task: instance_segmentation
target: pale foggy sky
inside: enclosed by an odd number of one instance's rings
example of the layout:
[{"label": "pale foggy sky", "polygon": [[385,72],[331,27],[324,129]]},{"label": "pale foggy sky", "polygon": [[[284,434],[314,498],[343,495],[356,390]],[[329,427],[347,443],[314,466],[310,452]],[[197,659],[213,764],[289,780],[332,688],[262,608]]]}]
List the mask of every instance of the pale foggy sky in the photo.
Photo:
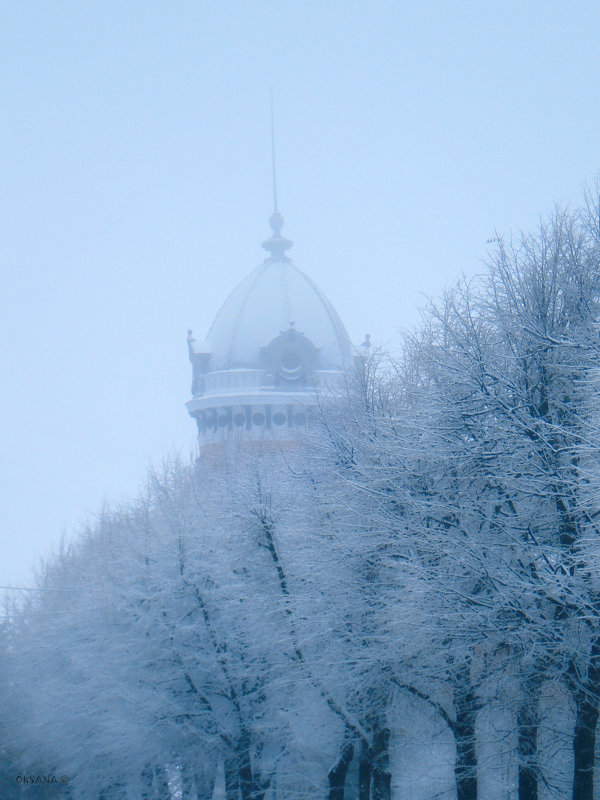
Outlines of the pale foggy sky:
[{"label": "pale foggy sky", "polygon": [[2,483],[0,584],[31,583],[30,566],[106,500],[119,501],[135,494],[148,467],[173,450],[191,453],[196,428],[184,409],[191,381],[185,341],[188,326],[202,339],[223,300],[236,283],[263,259],[271,208],[269,86],[275,91],[280,206],[295,262],[321,286],[338,310],[356,344],[368,330],[376,341],[396,343],[398,329],[416,324],[423,293],[437,295],[460,274],[479,272],[492,233],[531,227],[557,202],[578,202],[584,180],[593,181],[600,166],[600,8],[596,2],[273,2],[5,2],[0,4],[1,206],[3,432],[0,465]]}]

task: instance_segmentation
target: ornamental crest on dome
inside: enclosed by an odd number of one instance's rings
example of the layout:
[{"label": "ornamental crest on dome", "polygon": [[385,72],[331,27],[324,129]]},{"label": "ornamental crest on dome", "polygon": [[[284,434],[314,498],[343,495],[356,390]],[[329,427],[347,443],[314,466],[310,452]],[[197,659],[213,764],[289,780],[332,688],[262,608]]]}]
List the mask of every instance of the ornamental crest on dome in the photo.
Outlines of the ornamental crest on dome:
[{"label": "ornamental crest on dome", "polygon": [[319,350],[304,334],[296,330],[294,322],[290,322],[288,330],[282,332],[267,345],[260,350],[260,366],[265,370],[264,385],[299,385],[303,386],[312,385],[312,372],[318,366]]}]

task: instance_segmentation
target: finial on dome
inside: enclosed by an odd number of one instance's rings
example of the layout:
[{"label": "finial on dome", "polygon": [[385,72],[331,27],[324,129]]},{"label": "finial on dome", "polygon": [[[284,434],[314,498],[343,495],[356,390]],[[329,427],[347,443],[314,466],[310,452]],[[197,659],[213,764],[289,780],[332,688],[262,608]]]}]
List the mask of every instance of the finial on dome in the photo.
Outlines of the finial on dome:
[{"label": "finial on dome", "polygon": [[281,214],[276,210],[271,215],[269,219],[269,224],[273,232],[273,236],[280,237],[281,235],[281,230],[283,226],[284,220]]},{"label": "finial on dome", "polygon": [[273,206],[274,210],[269,219],[269,224],[274,234],[262,244],[263,248],[270,252],[272,260],[279,260],[285,258],[285,251],[289,249],[292,245],[291,241],[281,236],[281,230],[283,226],[284,220],[278,210],[277,191],[275,149],[274,118],[273,91],[271,87],[271,122],[272,156],[273,199]]},{"label": "finial on dome", "polygon": [[272,260],[278,260],[287,258],[284,253],[294,244],[288,239],[281,236],[281,231],[284,221],[282,216],[277,210],[269,217],[269,224],[274,234],[262,244],[263,248],[270,252],[270,256]]}]

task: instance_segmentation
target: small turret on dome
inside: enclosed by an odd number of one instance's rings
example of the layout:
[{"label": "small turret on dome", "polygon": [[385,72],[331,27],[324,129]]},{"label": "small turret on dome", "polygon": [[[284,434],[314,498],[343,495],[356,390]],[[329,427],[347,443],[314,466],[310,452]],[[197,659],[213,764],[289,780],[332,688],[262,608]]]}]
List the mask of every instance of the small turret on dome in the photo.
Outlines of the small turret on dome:
[{"label": "small turret on dome", "polygon": [[189,359],[193,367],[192,392],[194,396],[202,392],[204,388],[203,375],[209,370],[210,356],[210,348],[206,342],[198,343],[193,335],[193,331],[191,329],[187,331],[187,340]]}]

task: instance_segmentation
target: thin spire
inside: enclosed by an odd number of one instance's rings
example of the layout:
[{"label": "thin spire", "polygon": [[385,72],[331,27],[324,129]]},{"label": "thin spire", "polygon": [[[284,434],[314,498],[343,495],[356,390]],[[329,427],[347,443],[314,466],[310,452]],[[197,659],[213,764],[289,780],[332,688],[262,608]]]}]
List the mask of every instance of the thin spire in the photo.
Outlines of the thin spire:
[{"label": "thin spire", "polygon": [[273,197],[273,203],[274,209],[269,219],[269,224],[273,232],[271,237],[263,243],[263,248],[270,252],[272,261],[287,260],[285,253],[292,245],[291,241],[281,236],[281,231],[284,221],[278,210],[275,147],[274,109],[273,90],[271,85],[270,102],[272,165]]},{"label": "thin spire", "polygon": [[273,203],[274,213],[278,213],[277,190],[276,169],[275,146],[274,106],[273,88],[271,85],[270,96],[270,107],[271,129],[272,162],[273,197]]}]

